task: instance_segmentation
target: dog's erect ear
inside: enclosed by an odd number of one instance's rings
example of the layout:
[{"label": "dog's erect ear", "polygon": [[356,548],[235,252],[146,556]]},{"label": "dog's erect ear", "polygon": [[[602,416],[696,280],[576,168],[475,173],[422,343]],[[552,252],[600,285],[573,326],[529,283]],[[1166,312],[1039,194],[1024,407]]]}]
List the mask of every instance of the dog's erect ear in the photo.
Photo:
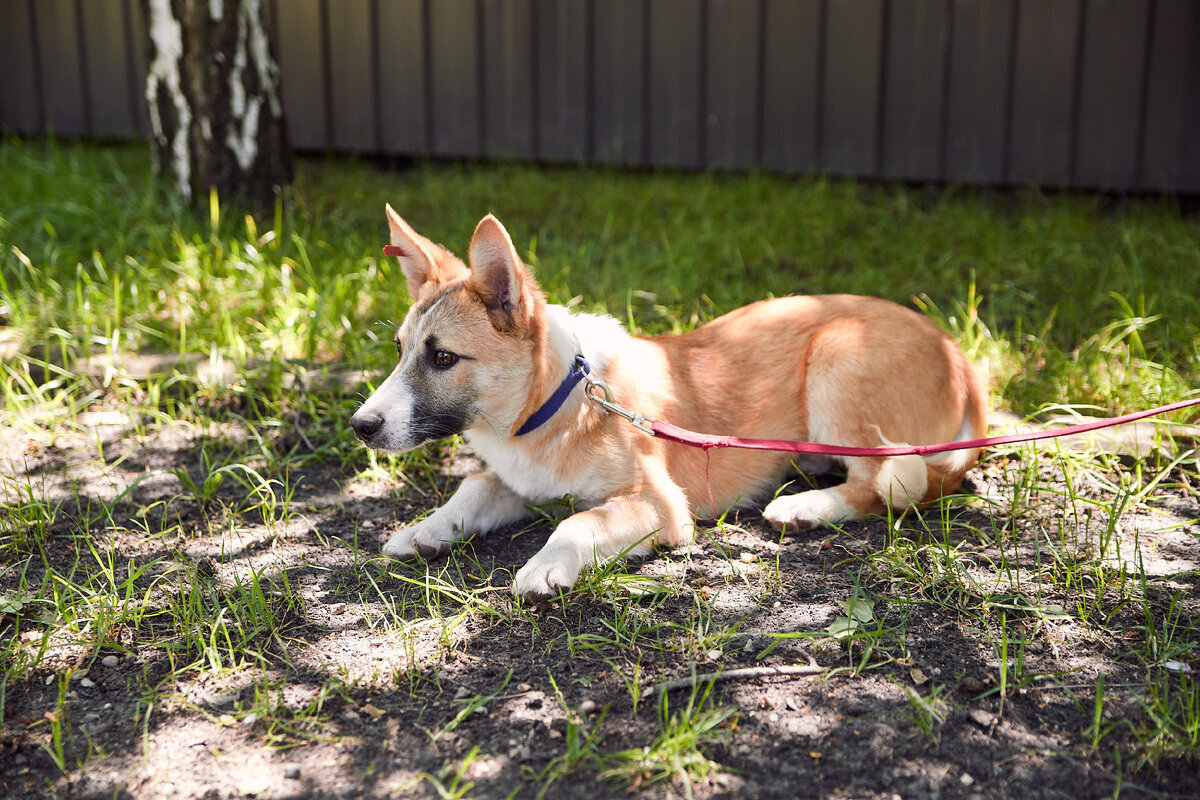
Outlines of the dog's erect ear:
[{"label": "dog's erect ear", "polygon": [[426,282],[441,283],[465,276],[469,272],[461,261],[439,245],[420,235],[387,204],[385,209],[390,231],[390,243],[400,249],[399,261],[406,280],[409,294],[415,299]]},{"label": "dog's erect ear", "polygon": [[505,228],[493,215],[489,214],[480,221],[473,236],[469,250],[471,269],[470,283],[487,308],[494,327],[498,330],[513,331],[527,320],[539,291],[535,281],[520,259]]}]

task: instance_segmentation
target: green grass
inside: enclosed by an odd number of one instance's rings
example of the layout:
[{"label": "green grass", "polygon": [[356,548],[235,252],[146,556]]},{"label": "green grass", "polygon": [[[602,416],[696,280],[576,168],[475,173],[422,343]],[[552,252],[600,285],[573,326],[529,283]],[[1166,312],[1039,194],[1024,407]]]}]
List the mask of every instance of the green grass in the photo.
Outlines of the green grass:
[{"label": "green grass", "polygon": [[[0,482],[0,718],[10,689],[49,670],[58,675],[53,708],[33,729],[59,771],[81,769],[97,752],[72,726],[69,668],[111,652],[154,653],[169,662],[169,677],[145,684],[136,737],[145,737],[180,682],[247,671],[255,677],[232,715],[276,749],[338,737],[333,708],[350,701],[357,680],[330,674],[302,703],[282,699],[293,656],[314,638],[313,602],[359,604],[363,629],[406,654],[378,676],[413,702],[446,690],[432,662],[461,653],[463,637],[498,628],[528,637],[531,654],[560,652],[614,678],[643,728],[636,744],[606,734],[618,713],[586,719],[562,674],[547,676],[568,723],[555,754],[524,768],[523,791],[543,796],[582,776],[632,789],[668,781],[688,794],[713,771],[737,727],[736,708],[714,702],[710,683],[684,702],[649,692],[661,672],[715,660],[749,640],[760,661],[800,643],[850,679],[872,672],[906,679],[910,628],[928,613],[952,617],[985,654],[995,679],[964,698],[949,674],[903,692],[897,716],[934,748],[955,704],[1005,702],[1031,687],[1065,699],[1083,720],[1074,733],[1106,770],[1151,770],[1172,759],[1200,764],[1200,689],[1191,674],[1163,668],[1168,661],[1200,665],[1200,621],[1186,593],[1196,574],[1150,576],[1135,567],[1121,521],[1170,497],[1195,499],[1199,477],[1194,450],[1140,459],[1048,448],[999,447],[980,469],[1001,491],[886,521],[883,540],[858,541],[854,530],[831,532],[830,580],[847,587],[831,625],[747,639],[744,621],[790,591],[780,540],[763,540],[723,520],[699,537],[716,578],[697,583],[691,554],[661,556],[665,574],[629,574],[619,563],[597,568],[548,612],[537,613],[507,596],[507,579],[468,543],[428,567],[387,563],[352,534],[330,536],[308,520],[323,512],[305,476],[318,467],[358,484],[385,483],[392,498],[432,510],[454,484],[445,467],[456,442],[397,457],[366,453],[348,430],[348,414],[394,358],[390,332],[409,304],[397,266],[381,256],[388,201],[420,231],[461,254],[480,215],[496,212],[553,301],[611,313],[643,334],[686,330],[752,299],[801,292],[854,292],[914,303],[945,327],[989,374],[994,406],[1022,415],[1077,406],[1089,413],[1118,413],[1195,395],[1200,382],[1200,227],[1172,201],[949,188],[936,191],[809,178],[437,164],[390,172],[351,160],[303,161],[273,214],[251,216],[213,200],[208,215],[197,219],[154,184],[145,147],[0,141],[0,426],[6,427]],[[1031,648],[1062,648],[1065,626],[1081,637],[1109,637],[1111,666],[1141,675],[1113,717],[1115,679],[1030,668]],[[180,444],[165,463],[107,494],[90,488],[129,465],[86,414],[122,412],[128,437],[146,443],[169,432]],[[468,796],[485,757],[475,745],[419,779],[440,797]],[[512,671],[424,726],[444,738],[511,693]],[[325,548],[347,553],[348,569],[269,556],[308,529]],[[731,586],[751,597],[741,618],[730,618],[712,598]],[[22,464],[59,445],[76,462],[27,473]],[[168,480],[157,500],[134,502],[143,480]],[[569,502],[541,509],[540,530],[569,512]]]}]

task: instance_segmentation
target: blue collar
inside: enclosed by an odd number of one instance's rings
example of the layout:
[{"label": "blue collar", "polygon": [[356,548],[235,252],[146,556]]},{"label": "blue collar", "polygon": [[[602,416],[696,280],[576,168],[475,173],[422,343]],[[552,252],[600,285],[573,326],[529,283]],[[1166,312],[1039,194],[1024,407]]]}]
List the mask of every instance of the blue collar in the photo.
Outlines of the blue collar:
[{"label": "blue collar", "polygon": [[576,355],[569,373],[548,400],[527,419],[514,436],[522,436],[536,429],[549,420],[562,406],[573,389],[590,371],[590,365],[582,355]]}]

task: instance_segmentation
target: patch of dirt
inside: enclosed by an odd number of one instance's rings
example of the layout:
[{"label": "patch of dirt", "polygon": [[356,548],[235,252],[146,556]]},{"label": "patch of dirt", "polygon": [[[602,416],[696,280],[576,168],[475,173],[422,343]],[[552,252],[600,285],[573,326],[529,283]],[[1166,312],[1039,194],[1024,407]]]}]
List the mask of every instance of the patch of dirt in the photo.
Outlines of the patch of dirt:
[{"label": "patch of dirt", "polygon": [[[248,505],[248,491],[230,479],[205,504],[186,497],[179,469],[202,481],[204,457],[245,446],[244,431],[143,426],[103,408],[70,431],[10,430],[0,436],[8,506],[22,484],[61,507],[46,531],[45,564],[40,554],[0,566],[0,593],[34,595],[48,567],[81,583],[111,564],[118,578],[147,567],[134,582],[150,609],[170,602],[172,573],[194,567],[195,580],[218,593],[258,569],[285,580],[302,602],[260,646],[270,668],[190,669],[166,617],[151,617],[94,649],[95,630],[56,635],[38,667],[1,688],[0,795],[9,798],[289,798],[438,797],[434,779],[477,799],[535,795],[550,773],[594,729],[599,753],[645,748],[659,735],[661,706],[653,686],[661,681],[740,668],[816,663],[826,670],[815,676],[763,676],[714,682],[711,703],[736,708],[735,721],[705,751],[720,767],[690,789],[695,798],[1099,797],[1140,788],[1169,797],[1200,796],[1200,767],[1180,758],[1122,776],[1109,756],[1117,745],[1129,750],[1147,680],[1146,666],[1131,654],[1146,644],[1143,607],[1088,596],[1096,578],[1081,571],[1081,592],[1071,593],[1035,576],[1063,569],[1102,548],[1114,574],[1144,563],[1148,586],[1182,618],[1197,615],[1197,495],[1183,487],[1109,520],[1104,502],[1073,510],[1054,490],[1063,484],[1051,458],[1040,465],[1041,489],[1021,496],[1022,466],[1003,457],[987,462],[970,476],[976,492],[998,501],[954,503],[948,534],[937,519],[907,520],[898,531],[882,519],[851,523],[844,530],[780,538],[755,513],[702,532],[695,545],[634,562],[597,582],[597,591],[524,612],[505,589],[516,569],[535,553],[551,527],[499,532],[432,564],[393,565],[374,558],[389,534],[437,501],[399,484],[368,480],[333,462],[316,462],[289,475],[291,515],[267,525]],[[684,797],[679,781],[616,781],[583,766],[550,785],[545,797]],[[873,616],[861,629],[884,632],[839,643],[823,634],[858,588],[873,599]],[[0,637],[32,644],[46,627],[66,632],[66,620],[24,613],[0,618]],[[1102,674],[1108,687],[1102,722],[1112,729],[1093,750],[1094,681]],[[475,464],[463,452],[433,477],[448,490]],[[994,610],[1005,602],[1011,665],[1002,671]],[[668,693],[668,714],[688,707],[688,689]],[[871,558],[899,541],[902,558]],[[1110,485],[1074,489],[1103,498]]]}]

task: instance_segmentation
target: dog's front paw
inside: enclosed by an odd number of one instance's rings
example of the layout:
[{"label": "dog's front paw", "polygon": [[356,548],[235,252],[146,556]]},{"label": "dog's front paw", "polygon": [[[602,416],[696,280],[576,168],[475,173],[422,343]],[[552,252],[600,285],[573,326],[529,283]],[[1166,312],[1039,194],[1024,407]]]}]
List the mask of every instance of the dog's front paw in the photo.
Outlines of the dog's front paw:
[{"label": "dog's front paw", "polygon": [[564,590],[572,588],[577,582],[582,567],[570,553],[562,549],[557,549],[552,551],[542,550],[518,571],[511,585],[511,592],[532,602],[544,601]]},{"label": "dog's front paw", "polygon": [[443,527],[436,522],[432,516],[405,528],[394,535],[383,545],[382,552],[386,555],[397,559],[406,560],[418,557],[429,559],[437,557],[448,551],[450,543],[459,539],[453,526]]}]

